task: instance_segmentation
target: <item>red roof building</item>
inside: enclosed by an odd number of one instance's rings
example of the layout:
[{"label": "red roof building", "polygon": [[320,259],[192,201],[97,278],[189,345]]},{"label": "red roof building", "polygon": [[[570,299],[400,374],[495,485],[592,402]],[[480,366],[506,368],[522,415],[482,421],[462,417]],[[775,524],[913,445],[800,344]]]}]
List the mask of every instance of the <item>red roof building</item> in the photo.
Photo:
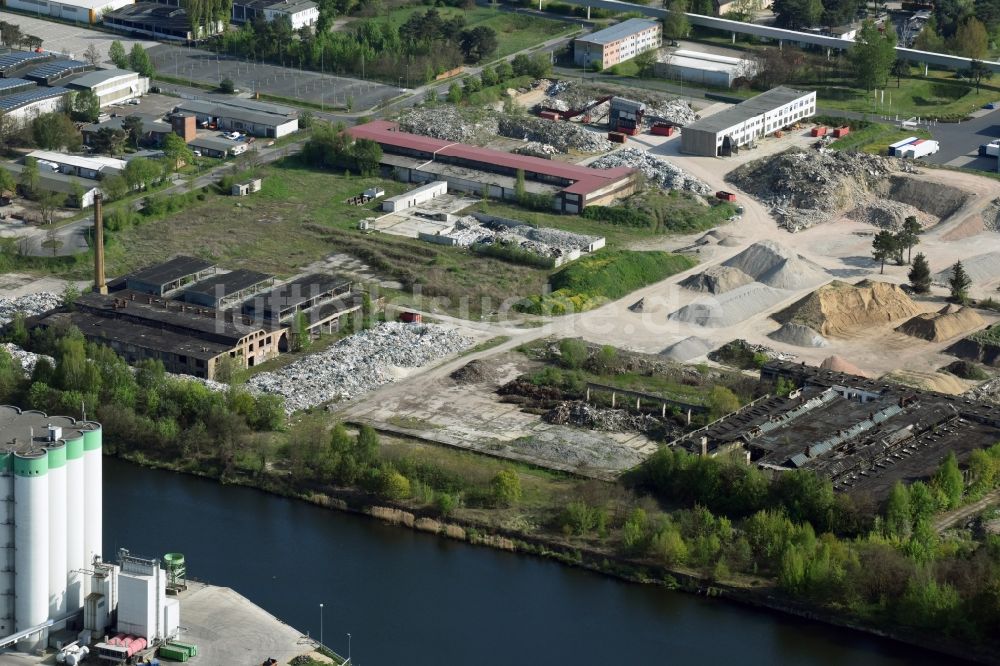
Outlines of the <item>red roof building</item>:
[{"label": "red roof building", "polygon": [[383,151],[383,166],[393,170],[397,178],[411,182],[423,182],[429,180],[446,180],[451,190],[470,191],[502,199],[513,199],[517,171],[523,171],[526,183],[539,183],[554,194],[555,208],[561,212],[578,213],[587,205],[605,204],[633,193],[635,186],[635,170],[627,168],[598,169],[530,156],[525,156],[412,134],[400,131],[397,123],[379,120],[347,129],[354,139],[368,139],[379,143]]}]

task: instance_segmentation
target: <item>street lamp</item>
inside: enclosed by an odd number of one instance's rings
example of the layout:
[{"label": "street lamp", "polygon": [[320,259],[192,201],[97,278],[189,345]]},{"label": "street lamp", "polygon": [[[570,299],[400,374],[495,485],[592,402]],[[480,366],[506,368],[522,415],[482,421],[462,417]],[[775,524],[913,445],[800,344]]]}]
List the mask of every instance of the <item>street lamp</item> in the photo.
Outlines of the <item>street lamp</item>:
[{"label": "street lamp", "polygon": [[349,643],[348,658],[348,662],[351,663],[351,634],[347,632],[347,635]]},{"label": "street lamp", "polygon": [[320,612],[320,643],[321,647],[324,646],[323,639],[323,612],[324,604],[320,602],[319,606]]}]

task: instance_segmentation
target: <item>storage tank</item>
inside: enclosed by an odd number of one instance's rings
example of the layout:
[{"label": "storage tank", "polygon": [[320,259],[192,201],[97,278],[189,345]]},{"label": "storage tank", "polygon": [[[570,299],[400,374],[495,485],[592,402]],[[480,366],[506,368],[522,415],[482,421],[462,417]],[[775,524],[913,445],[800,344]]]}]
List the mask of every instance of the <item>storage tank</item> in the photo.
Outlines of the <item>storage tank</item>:
[{"label": "storage tank", "polygon": [[14,490],[13,463],[13,453],[3,451],[0,455],[0,635],[6,636],[14,633],[14,609],[13,605],[14,595],[14,548],[14,505],[13,496]]},{"label": "storage tank", "polygon": [[[14,565],[16,570],[14,608],[16,632],[44,623],[48,619],[49,603],[48,583],[49,579],[49,529],[50,503],[48,483],[48,452],[44,449],[37,448],[13,455],[14,483],[14,542],[15,546]],[[45,646],[47,630],[18,642],[18,650],[33,651]]]},{"label": "storage tank", "polygon": [[84,447],[84,503],[85,507],[84,528],[85,564],[89,568],[95,557],[100,557],[102,553],[102,512],[103,508],[102,493],[102,432],[100,424],[88,423],[91,429],[83,431]]},{"label": "storage tank", "polygon": [[[48,575],[49,617],[54,619],[64,617],[67,612],[66,594],[68,573],[67,566],[67,502],[66,447],[63,441],[49,441],[46,445],[48,456],[49,530],[49,566]],[[62,436],[60,431],[57,436]]]},{"label": "storage tank", "polygon": [[82,435],[66,441],[66,466],[67,510],[66,519],[67,573],[67,609],[72,610],[83,608],[85,581],[87,577],[80,572],[88,567],[85,557],[84,532],[85,519],[84,472],[84,439]]}]

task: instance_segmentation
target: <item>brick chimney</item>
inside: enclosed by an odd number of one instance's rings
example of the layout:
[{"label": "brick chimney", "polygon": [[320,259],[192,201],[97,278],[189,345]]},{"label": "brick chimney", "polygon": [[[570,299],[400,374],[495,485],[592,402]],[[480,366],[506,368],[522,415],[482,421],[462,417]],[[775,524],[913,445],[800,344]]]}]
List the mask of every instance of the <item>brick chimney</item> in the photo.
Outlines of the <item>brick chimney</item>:
[{"label": "brick chimney", "polygon": [[94,196],[94,292],[107,295],[108,291],[105,276],[104,241],[103,218],[103,196],[101,192],[97,191]]}]

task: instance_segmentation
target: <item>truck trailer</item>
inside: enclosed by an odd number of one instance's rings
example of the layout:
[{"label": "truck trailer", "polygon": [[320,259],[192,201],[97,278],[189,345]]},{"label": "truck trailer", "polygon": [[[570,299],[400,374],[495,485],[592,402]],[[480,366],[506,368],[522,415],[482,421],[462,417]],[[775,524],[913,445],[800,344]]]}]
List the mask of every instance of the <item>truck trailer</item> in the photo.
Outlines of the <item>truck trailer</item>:
[{"label": "truck trailer", "polygon": [[904,158],[917,159],[934,154],[939,151],[939,142],[928,139],[919,139],[895,151],[898,156]]}]

